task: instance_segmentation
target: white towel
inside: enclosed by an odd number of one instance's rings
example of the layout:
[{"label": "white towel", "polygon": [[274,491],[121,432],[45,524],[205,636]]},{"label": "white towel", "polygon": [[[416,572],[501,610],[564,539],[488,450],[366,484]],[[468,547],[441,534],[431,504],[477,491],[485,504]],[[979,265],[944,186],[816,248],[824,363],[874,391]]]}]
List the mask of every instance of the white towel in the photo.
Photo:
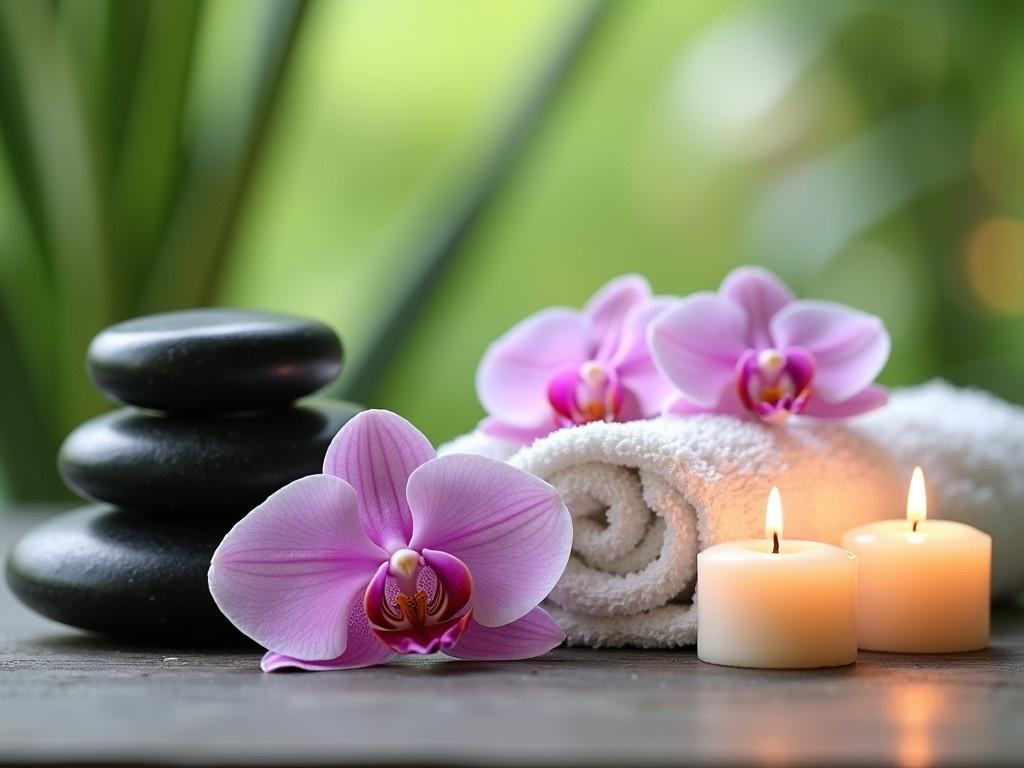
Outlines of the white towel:
[{"label": "white towel", "polygon": [[910,472],[916,463],[925,469],[930,517],[962,521],[989,532],[993,538],[993,596],[1003,597],[1024,589],[1024,410],[980,391],[959,389],[940,381],[894,392],[888,407],[842,424],[792,420],[780,428],[718,415],[655,419],[622,424],[598,423],[561,430],[522,449],[475,434],[442,446],[442,452],[476,452],[502,458],[551,482],[562,493],[574,517],[574,550],[565,574],[549,598],[550,608],[566,629],[570,643],[597,647],[632,646],[663,649],[696,642],[696,616],[692,603],[698,550],[726,540],[763,536],[765,504],[771,486],[778,485],[783,499],[785,536],[838,543],[843,531],[867,521],[904,516]]}]

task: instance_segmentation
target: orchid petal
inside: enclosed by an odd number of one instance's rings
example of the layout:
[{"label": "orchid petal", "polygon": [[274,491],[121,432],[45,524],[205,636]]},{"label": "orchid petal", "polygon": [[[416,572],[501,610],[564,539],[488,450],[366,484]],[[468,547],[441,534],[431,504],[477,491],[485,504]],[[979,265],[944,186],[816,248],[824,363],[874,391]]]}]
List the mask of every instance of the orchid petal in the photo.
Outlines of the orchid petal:
[{"label": "orchid petal", "polygon": [[875,316],[832,303],[812,301],[797,301],[787,306],[774,317],[771,323],[772,338],[779,347],[799,346],[805,348],[813,355],[816,365],[815,377],[812,386],[815,394],[832,403],[839,403],[862,391],[873,382],[886,363],[890,349],[890,339],[880,319]]},{"label": "orchid petal", "polygon": [[358,495],[359,511],[365,531],[372,540],[390,552],[406,545],[412,532],[412,520],[405,494],[408,477],[415,469],[436,456],[430,442],[410,423],[396,414],[381,410],[368,410],[358,414],[347,423],[335,437],[328,448],[324,463],[324,473],[342,478],[352,485]]},{"label": "orchid petal", "polygon": [[454,648],[444,651],[447,655],[460,659],[492,661],[528,659],[548,652],[564,642],[565,633],[555,620],[541,608],[537,607],[518,620],[500,627],[486,627],[474,621],[470,623]]},{"label": "orchid petal", "polygon": [[348,643],[344,652],[335,658],[324,660],[305,660],[270,651],[265,654],[261,662],[261,668],[266,672],[292,668],[311,671],[353,669],[385,664],[397,655],[376,638],[372,632],[361,601],[353,601],[349,617],[348,628]]},{"label": "orchid petal", "polygon": [[634,365],[650,360],[647,327],[664,312],[677,304],[677,299],[657,296],[644,304],[633,308],[625,318],[618,346],[608,361],[611,366],[622,372],[630,370]]},{"label": "orchid petal", "polygon": [[876,385],[871,385],[848,399],[834,404],[811,395],[802,414],[822,419],[840,419],[858,415],[884,406],[888,401],[888,394],[885,389]]},{"label": "orchid petal", "polygon": [[541,424],[530,427],[518,427],[505,423],[495,417],[486,417],[479,423],[478,428],[483,434],[499,439],[527,445],[555,430],[556,426],[553,414],[549,414]]},{"label": "orchid petal", "polygon": [[710,293],[701,293],[684,300],[662,314],[649,327],[649,338],[651,353],[658,367],[663,373],[688,400],[696,405],[710,408],[717,405],[725,392],[734,382],[735,363],[747,348],[745,337],[746,319],[742,309],[732,302]]},{"label": "orchid petal", "polygon": [[636,414],[629,413],[624,405],[619,417],[620,421],[655,417],[659,414],[667,401],[671,399],[675,389],[671,382],[663,375],[652,359],[649,358],[641,363],[635,363],[626,371],[620,370],[620,383],[627,396],[632,396],[637,406]]},{"label": "orchid petal", "polygon": [[263,646],[292,657],[314,660],[335,658],[346,650],[349,607],[361,596],[378,565],[388,557],[386,553],[365,535],[360,521],[355,490],[343,480],[327,475],[314,475],[299,479],[274,493],[232,528],[213,555],[209,576],[209,588],[218,607],[237,628]]},{"label": "orchid petal", "polygon": [[590,333],[591,349],[588,357],[599,360],[606,360],[618,349],[626,318],[630,311],[643,304],[651,297],[651,289],[646,279],[637,274],[620,276],[610,281],[597,292],[587,303],[583,311]]},{"label": "orchid petal", "polygon": [[650,414],[646,414],[642,412],[640,400],[634,392],[625,388],[620,389],[617,420],[624,422],[638,420],[645,418],[649,415],[652,416],[659,415],[657,410]]},{"label": "orchid petal", "polygon": [[701,406],[690,401],[681,395],[676,395],[665,404],[662,410],[662,415],[667,416],[689,416],[705,414],[714,412],[712,407]]},{"label": "orchid petal", "polygon": [[685,396],[679,395],[669,400],[662,409],[662,414],[670,416],[691,416],[712,413],[745,417],[750,415],[740,397],[736,387],[729,387],[723,394],[719,403],[712,407],[702,406],[686,399]]},{"label": "orchid petal", "polygon": [[553,372],[564,364],[582,364],[587,358],[587,330],[584,318],[579,312],[563,308],[552,308],[538,313],[517,324],[488,348],[477,371],[476,386],[479,400],[489,414],[512,426],[529,428],[543,421],[551,412],[547,397],[547,386]]},{"label": "orchid petal", "polygon": [[735,269],[726,276],[719,289],[720,295],[732,301],[742,308],[747,318],[747,340],[749,346],[759,349],[771,346],[770,322],[773,316],[786,306],[794,301],[794,296],[788,287],[772,273],[759,267],[746,266]]},{"label": "orchid petal", "polygon": [[[672,384],[656,366],[650,352],[647,336],[647,329],[658,316],[675,304],[675,300],[662,297],[653,299],[645,305],[633,308],[627,317],[619,344],[609,363],[619,374],[621,387],[634,395],[639,411],[633,418],[655,417],[675,390]],[[625,421],[629,419],[624,411],[620,416],[620,420]]]},{"label": "orchid petal", "polygon": [[444,551],[460,559],[469,568],[474,584],[472,602],[474,619],[486,626],[501,626],[522,617],[547,596],[563,572],[570,554],[572,527],[569,513],[554,488],[535,476],[498,461],[471,455],[446,455],[423,466],[411,475],[407,492],[415,523],[411,549],[429,548]]}]

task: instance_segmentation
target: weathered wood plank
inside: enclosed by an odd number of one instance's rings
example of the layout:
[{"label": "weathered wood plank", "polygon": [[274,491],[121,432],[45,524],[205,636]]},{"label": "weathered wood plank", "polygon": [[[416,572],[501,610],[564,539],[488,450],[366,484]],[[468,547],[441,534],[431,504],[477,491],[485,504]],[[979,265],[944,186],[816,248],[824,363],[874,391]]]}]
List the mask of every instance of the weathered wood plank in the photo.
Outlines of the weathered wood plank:
[{"label": "weathered wood plank", "polygon": [[[691,652],[560,650],[540,660],[514,663],[415,662],[345,673],[264,675],[257,670],[258,648],[211,651],[132,647],[83,635],[29,614],[0,590],[0,762],[40,761],[252,764],[393,764],[408,761],[439,764],[654,765],[715,761],[941,763],[1020,762],[1024,757],[1024,612],[1001,610],[990,650],[957,656],[922,657],[863,653],[857,666],[832,671],[784,672],[738,670],[702,665]],[[26,518],[0,518],[0,543],[5,549]]]}]

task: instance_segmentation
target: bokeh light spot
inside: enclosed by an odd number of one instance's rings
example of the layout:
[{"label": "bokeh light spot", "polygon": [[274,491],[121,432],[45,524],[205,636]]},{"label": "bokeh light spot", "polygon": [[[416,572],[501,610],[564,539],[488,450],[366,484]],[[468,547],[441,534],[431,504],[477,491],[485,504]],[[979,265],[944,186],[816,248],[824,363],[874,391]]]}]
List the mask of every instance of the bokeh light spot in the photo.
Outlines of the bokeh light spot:
[{"label": "bokeh light spot", "polygon": [[966,257],[966,268],[968,280],[974,295],[986,309],[1003,314],[1024,314],[1024,222],[1009,217],[993,217],[983,222],[972,234]]}]

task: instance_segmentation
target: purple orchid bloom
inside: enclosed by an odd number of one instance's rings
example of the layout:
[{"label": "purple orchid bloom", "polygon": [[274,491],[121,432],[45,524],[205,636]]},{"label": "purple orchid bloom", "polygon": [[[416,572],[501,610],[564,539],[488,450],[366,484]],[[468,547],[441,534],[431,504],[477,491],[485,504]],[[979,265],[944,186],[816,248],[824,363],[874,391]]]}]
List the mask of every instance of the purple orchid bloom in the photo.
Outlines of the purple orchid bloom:
[{"label": "purple orchid bloom", "polygon": [[470,455],[437,456],[426,438],[403,418],[386,411],[366,411],[353,418],[330,443],[322,474],[300,478],[276,492],[233,527],[214,554],[209,574],[210,590],[219,608],[239,630],[270,650],[261,661],[265,671],[291,667],[314,670],[357,668],[385,663],[398,654],[442,653],[461,659],[506,660],[532,657],[549,651],[565,639],[560,626],[538,605],[555,585],[568,561],[572,536],[570,515],[554,488],[534,476],[498,461]]},{"label": "purple orchid bloom", "polygon": [[589,301],[582,311],[559,307],[542,310],[517,324],[488,348],[477,372],[476,383],[479,400],[489,415],[479,427],[487,435],[526,444],[559,428],[597,421],[628,421],[658,415],[673,389],[656,368],[648,350],[646,336],[648,324],[671,303],[668,299],[652,297],[648,281],[637,275],[624,275],[609,282]]},{"label": "purple orchid bloom", "polygon": [[768,271],[747,266],[730,272],[717,293],[695,293],[658,317],[649,330],[649,342],[656,365],[680,392],[665,412],[687,414],[706,412],[752,414],[768,423],[781,423],[794,414],[827,419],[853,416],[886,404],[887,393],[872,383],[889,358],[890,340],[880,318],[836,304],[817,301],[795,300],[788,287]]}]

